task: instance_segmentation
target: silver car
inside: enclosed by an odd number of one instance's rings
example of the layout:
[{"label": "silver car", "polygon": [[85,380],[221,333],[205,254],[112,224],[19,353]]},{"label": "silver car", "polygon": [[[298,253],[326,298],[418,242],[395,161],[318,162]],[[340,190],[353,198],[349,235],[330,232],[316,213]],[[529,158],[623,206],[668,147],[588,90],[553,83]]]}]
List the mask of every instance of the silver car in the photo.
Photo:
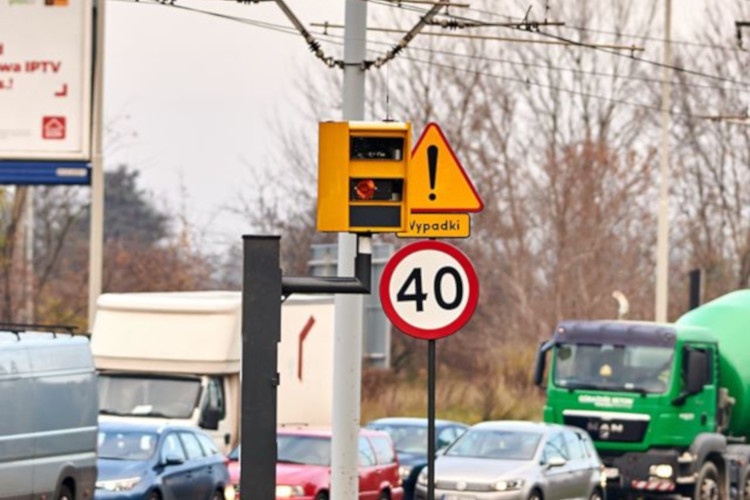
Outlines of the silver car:
[{"label": "silver car", "polygon": [[[602,500],[605,477],[602,464],[587,433],[580,429],[562,425],[515,421],[492,421],[474,425],[435,460],[435,499],[446,500],[543,500],[573,499]],[[428,472],[425,468],[418,478],[416,500],[427,499]]]}]

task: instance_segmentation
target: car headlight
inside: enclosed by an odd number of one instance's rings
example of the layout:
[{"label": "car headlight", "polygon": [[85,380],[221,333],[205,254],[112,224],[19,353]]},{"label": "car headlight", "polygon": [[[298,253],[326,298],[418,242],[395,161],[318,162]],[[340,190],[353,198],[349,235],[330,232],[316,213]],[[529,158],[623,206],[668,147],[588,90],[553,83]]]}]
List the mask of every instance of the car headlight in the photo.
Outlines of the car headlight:
[{"label": "car headlight", "polygon": [[402,466],[399,466],[399,475],[402,481],[406,480],[410,474],[412,470],[411,466],[400,465]]},{"label": "car headlight", "polygon": [[294,486],[288,485],[277,485],[275,491],[276,489],[276,497],[286,498],[302,496],[304,495],[304,488],[298,485]]},{"label": "car headlight", "polygon": [[418,477],[417,480],[418,484],[426,486],[428,483],[428,470],[425,466],[425,468],[423,468]]},{"label": "car headlight", "polygon": [[658,478],[663,479],[670,479],[673,474],[673,467],[668,464],[659,464],[655,465],[651,465],[649,468],[649,474]]},{"label": "car headlight", "polygon": [[224,499],[227,500],[233,500],[237,497],[236,492],[236,491],[233,485],[229,485],[225,487],[224,492]]},{"label": "car headlight", "polygon": [[516,490],[520,489],[523,485],[523,480],[517,479],[513,479],[509,480],[502,480],[496,481],[493,485],[494,489],[498,491],[505,491]]},{"label": "car headlight", "polygon": [[142,477],[132,477],[130,478],[117,479],[111,480],[107,480],[97,481],[95,484],[96,488],[114,492],[121,491],[127,491],[133,489],[140,481]]}]

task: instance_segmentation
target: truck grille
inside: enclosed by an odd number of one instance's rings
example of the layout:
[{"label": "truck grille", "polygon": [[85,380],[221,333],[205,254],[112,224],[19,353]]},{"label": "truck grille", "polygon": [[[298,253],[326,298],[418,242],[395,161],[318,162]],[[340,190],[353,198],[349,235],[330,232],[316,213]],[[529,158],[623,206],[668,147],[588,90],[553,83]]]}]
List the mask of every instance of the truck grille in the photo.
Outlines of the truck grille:
[{"label": "truck grille", "polygon": [[565,424],[575,426],[586,430],[594,440],[598,441],[619,442],[641,442],[643,439],[648,428],[649,420],[642,420],[609,418],[604,419],[596,415],[564,415],[563,419]]}]

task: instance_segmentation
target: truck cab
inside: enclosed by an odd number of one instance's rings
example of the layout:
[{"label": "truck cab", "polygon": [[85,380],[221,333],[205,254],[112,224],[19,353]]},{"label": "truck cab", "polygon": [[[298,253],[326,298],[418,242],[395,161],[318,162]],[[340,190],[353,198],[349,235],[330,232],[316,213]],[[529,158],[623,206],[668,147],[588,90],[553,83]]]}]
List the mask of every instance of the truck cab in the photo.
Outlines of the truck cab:
[{"label": "truck cab", "polygon": [[241,298],[238,292],[211,291],[207,292],[183,292],[104,294],[99,297],[91,339],[91,345],[98,376],[101,419],[106,420],[156,420],[200,426],[210,433],[222,451],[229,452],[239,441],[239,418],[241,339]]},{"label": "truck cab", "polygon": [[[188,292],[111,293],[99,296],[91,338],[91,346],[97,371],[102,420],[156,420],[200,426],[210,434],[223,452],[228,453],[240,442],[241,397],[242,297],[238,291],[196,291]],[[332,404],[334,300],[332,296],[309,297],[293,295],[283,303],[281,310],[281,335],[278,350],[279,383],[277,420],[279,425],[330,425]]]},{"label": "truck cab", "polygon": [[722,409],[718,379],[718,347],[716,339],[709,330],[700,327],[640,322],[610,321],[566,321],[558,325],[551,340],[540,347],[534,381],[541,386],[546,382],[547,399],[544,411],[544,421],[577,426],[586,430],[592,437],[606,467],[610,497],[627,492],[684,493],[696,480],[696,465],[692,455],[712,447],[700,444],[700,436],[714,436],[725,426],[729,403]]},{"label": "truck cab", "polygon": [[129,420],[141,422],[147,420],[175,423],[185,425],[198,425],[209,433],[220,448],[227,450],[233,443],[233,420],[229,418],[230,410],[237,404],[227,400],[236,397],[236,391],[232,386],[234,377],[219,375],[179,375],[132,372],[113,370],[99,370],[98,381],[100,405],[100,420]]}]

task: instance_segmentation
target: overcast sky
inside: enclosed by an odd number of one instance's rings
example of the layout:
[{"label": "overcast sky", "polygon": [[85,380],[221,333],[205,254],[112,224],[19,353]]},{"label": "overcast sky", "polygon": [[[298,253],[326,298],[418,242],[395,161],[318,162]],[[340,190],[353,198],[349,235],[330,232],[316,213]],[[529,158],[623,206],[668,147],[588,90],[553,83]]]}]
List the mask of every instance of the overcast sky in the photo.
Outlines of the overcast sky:
[{"label": "overcast sky", "polygon": [[[260,166],[273,154],[274,138],[269,131],[269,122],[279,119],[298,125],[302,119],[293,101],[301,99],[295,85],[305,75],[336,71],[327,68],[310,53],[302,37],[145,1],[109,0],[107,4],[105,82],[105,119],[114,131],[106,142],[106,161],[109,168],[119,163],[126,163],[140,170],[142,186],[154,195],[157,203],[186,216],[190,222],[201,230],[208,230],[209,244],[213,246],[240,239],[250,228],[240,220],[227,214],[220,209],[233,200],[250,178],[242,159]],[[178,0],[178,5],[225,13],[288,27],[292,26],[274,2],[244,5],[222,0]],[[343,24],[345,0],[286,0],[304,24],[327,21]],[[704,0],[675,0],[675,36],[684,36],[688,20],[698,19]],[[326,53],[341,58],[341,46],[325,45]],[[525,1],[513,0],[502,4],[521,12]],[[317,134],[316,124],[310,123],[310,134]],[[373,5],[370,12],[382,7]]]}]

